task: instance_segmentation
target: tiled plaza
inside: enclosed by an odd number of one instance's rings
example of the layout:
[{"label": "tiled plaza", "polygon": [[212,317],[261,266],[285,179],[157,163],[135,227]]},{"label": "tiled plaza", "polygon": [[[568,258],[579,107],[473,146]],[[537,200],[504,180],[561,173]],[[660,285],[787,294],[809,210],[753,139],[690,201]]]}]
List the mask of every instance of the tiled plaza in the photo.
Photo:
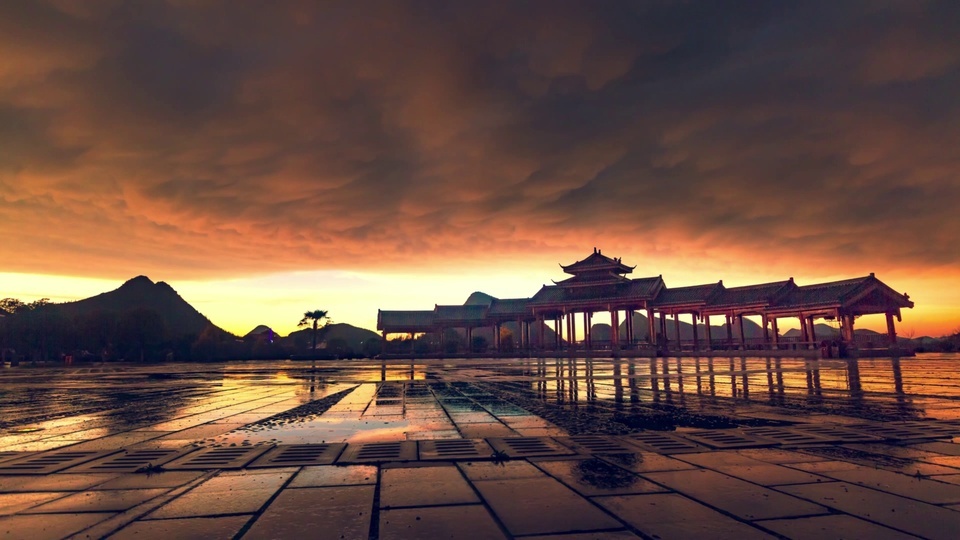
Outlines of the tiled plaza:
[{"label": "tiled plaza", "polygon": [[319,362],[265,362],[206,365],[102,365],[61,368],[5,368],[0,373],[0,538],[558,538],[956,538],[960,533],[960,375],[955,374],[960,355],[922,356],[915,358],[848,361],[768,358],[546,359]]}]

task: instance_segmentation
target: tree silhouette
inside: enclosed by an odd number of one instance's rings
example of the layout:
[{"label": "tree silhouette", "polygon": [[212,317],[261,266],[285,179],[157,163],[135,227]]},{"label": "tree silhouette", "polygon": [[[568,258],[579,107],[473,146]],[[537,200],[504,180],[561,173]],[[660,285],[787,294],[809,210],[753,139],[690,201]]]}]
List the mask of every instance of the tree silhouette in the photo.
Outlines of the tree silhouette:
[{"label": "tree silhouette", "polygon": [[318,326],[321,321],[326,321],[322,328],[325,328],[329,324],[330,320],[328,316],[328,311],[324,310],[315,310],[305,312],[303,317],[298,324],[300,327],[312,325],[313,347],[312,347],[314,354],[316,353],[318,332]]}]

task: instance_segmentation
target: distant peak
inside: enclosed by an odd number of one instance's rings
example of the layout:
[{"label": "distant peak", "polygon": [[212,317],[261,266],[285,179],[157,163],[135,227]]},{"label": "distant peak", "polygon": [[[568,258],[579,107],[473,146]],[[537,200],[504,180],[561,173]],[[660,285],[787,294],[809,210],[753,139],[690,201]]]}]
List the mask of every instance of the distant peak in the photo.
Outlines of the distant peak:
[{"label": "distant peak", "polygon": [[476,291],[471,294],[464,304],[465,305],[485,305],[489,306],[496,298],[488,294],[482,292]]},{"label": "distant peak", "polygon": [[125,282],[124,285],[143,285],[141,284],[153,285],[154,283],[147,276],[143,275],[139,275]]}]

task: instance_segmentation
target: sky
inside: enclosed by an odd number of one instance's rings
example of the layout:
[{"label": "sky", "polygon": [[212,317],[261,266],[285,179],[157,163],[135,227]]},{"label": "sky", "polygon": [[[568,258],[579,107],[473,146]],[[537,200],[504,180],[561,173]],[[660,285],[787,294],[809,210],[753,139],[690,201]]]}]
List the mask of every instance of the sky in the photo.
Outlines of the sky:
[{"label": "sky", "polygon": [[374,329],[377,309],[432,309],[435,303],[462,303],[475,289],[500,297],[530,297],[544,284],[564,277],[558,266],[584,258],[596,247],[636,267],[633,277],[662,275],[668,287],[723,281],[730,286],[794,278],[799,285],[872,273],[917,304],[905,313],[900,333],[938,336],[960,329],[960,3],[949,1],[742,2],[630,1],[393,1],[333,2],[38,0],[0,5],[0,297],[68,301],[110,290],[137,274],[168,283],[219,326],[242,335],[260,323],[289,333],[305,310],[327,309],[334,320]]}]

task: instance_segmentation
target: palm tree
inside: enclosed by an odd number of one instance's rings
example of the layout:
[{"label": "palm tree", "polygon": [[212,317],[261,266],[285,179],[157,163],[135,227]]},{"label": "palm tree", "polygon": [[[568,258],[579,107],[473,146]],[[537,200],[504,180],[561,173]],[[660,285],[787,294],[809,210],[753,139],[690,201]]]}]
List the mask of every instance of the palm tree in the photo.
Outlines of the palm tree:
[{"label": "palm tree", "polygon": [[313,354],[316,354],[318,331],[318,324],[322,321],[326,321],[323,327],[325,327],[329,324],[330,320],[328,316],[328,312],[324,310],[314,310],[305,312],[303,317],[298,326],[303,327],[312,325],[313,343]]}]

